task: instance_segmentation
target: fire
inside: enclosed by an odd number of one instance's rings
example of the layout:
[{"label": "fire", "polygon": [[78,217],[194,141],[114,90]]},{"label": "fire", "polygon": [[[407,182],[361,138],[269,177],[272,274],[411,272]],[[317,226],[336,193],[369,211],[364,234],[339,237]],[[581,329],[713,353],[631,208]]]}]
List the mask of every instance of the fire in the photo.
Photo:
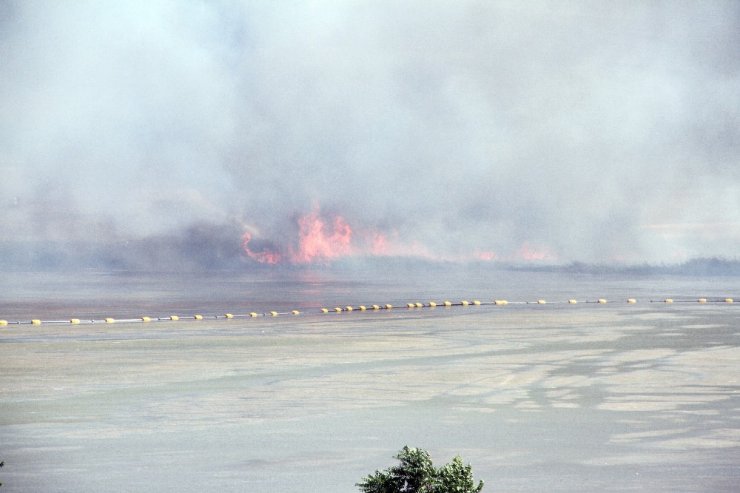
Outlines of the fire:
[{"label": "fire", "polygon": [[478,251],[480,252],[476,252],[475,256],[478,260],[487,261],[492,261],[498,258],[495,252],[491,251]]},{"label": "fire", "polygon": [[543,261],[555,260],[557,256],[544,246],[533,246],[526,242],[510,256],[502,257],[492,250],[483,249],[465,253],[461,252],[452,256],[433,251],[426,245],[417,241],[408,241],[403,239],[396,230],[380,231],[370,227],[353,228],[342,215],[323,213],[317,206],[310,213],[297,217],[294,223],[296,230],[293,240],[278,246],[268,240],[263,239],[253,241],[253,234],[258,234],[254,227],[248,227],[242,238],[242,247],[247,257],[259,263],[270,265],[285,263],[296,265],[322,263],[353,256],[381,256],[410,257],[438,261],[466,262],[475,259],[479,261],[504,261],[508,260]]},{"label": "fire", "polygon": [[249,258],[261,263],[272,265],[280,263],[282,259],[282,255],[277,251],[268,248],[259,251],[255,251],[250,248],[249,244],[252,239],[251,233],[245,232],[242,237],[242,248]]},{"label": "fire", "polygon": [[257,262],[270,265],[274,265],[286,262],[293,264],[306,264],[331,260],[351,255],[356,251],[353,242],[353,230],[347,221],[341,216],[337,215],[327,218],[318,209],[300,217],[296,220],[298,231],[296,243],[280,249],[274,248],[269,242],[261,248],[256,248],[251,244],[253,237],[250,231],[245,232],[242,237],[242,249],[249,258]]},{"label": "fire", "polygon": [[291,251],[290,258],[292,263],[301,264],[310,263],[317,260],[327,260],[352,255],[352,229],[342,216],[335,215],[329,227],[317,210],[298,219],[299,233],[297,250]]},{"label": "fire", "polygon": [[407,243],[399,241],[397,232],[393,231],[390,239],[387,234],[376,231],[370,231],[366,236],[368,246],[364,249],[366,254],[377,256],[385,256],[418,257],[432,258],[433,254],[423,245],[417,242]]},{"label": "fire", "polygon": [[371,249],[371,253],[376,256],[387,255],[388,249],[388,240],[386,235],[382,233],[378,232],[374,232],[372,235]]},{"label": "fire", "polygon": [[515,255],[519,258],[528,261],[534,261],[553,260],[557,257],[546,247],[534,247],[527,242],[524,242]]}]

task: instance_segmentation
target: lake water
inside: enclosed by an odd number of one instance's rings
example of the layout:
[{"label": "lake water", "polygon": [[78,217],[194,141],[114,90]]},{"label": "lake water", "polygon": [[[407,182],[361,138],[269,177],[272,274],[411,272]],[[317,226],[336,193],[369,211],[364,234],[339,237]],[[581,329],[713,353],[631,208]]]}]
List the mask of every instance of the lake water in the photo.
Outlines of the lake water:
[{"label": "lake water", "polygon": [[[179,322],[60,325],[10,325],[0,328],[0,454],[2,491],[157,491],[352,492],[362,476],[395,463],[392,457],[405,444],[428,449],[439,466],[458,453],[487,484],[483,491],[736,491],[740,480],[740,304],[683,302],[679,300],[740,298],[738,278],[624,277],[443,269],[429,271],[311,270],[274,273],[158,275],[84,272],[76,275],[7,273],[0,283],[0,318],[10,321],[88,319],[181,315]],[[320,314],[319,307],[473,299],[489,301],[495,298],[516,301],[580,299],[577,305],[564,304],[451,307]],[[277,311],[301,310],[301,316],[184,320],[184,316]],[[675,304],[647,302],[674,297]],[[582,303],[606,297],[608,304]]]}]

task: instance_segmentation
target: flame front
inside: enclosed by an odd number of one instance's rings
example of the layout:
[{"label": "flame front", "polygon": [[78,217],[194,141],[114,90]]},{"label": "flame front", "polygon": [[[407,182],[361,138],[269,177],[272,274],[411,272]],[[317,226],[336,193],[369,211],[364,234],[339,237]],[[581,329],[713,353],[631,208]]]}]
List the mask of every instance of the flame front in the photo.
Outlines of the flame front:
[{"label": "flame front", "polygon": [[248,258],[262,264],[275,265],[285,262],[293,264],[308,264],[336,259],[352,255],[356,249],[352,244],[353,232],[348,222],[341,216],[335,215],[328,220],[316,209],[310,213],[297,218],[298,234],[294,245],[289,245],[283,248],[274,248],[270,243],[260,248],[254,248],[251,243],[253,238],[251,231],[245,232],[242,237],[242,248]]},{"label": "flame front", "polygon": [[501,256],[492,250],[477,250],[449,255],[442,254],[417,241],[408,241],[400,238],[397,230],[385,232],[369,227],[353,228],[343,216],[336,214],[325,214],[317,207],[309,213],[298,217],[294,223],[296,230],[292,240],[282,244],[276,244],[265,238],[253,241],[253,233],[257,234],[256,228],[252,228],[242,236],[242,248],[248,258],[259,263],[270,265],[285,263],[296,265],[304,265],[316,263],[324,263],[352,256],[381,257],[387,256],[417,258],[438,261],[466,262],[471,261],[525,261],[529,262],[552,261],[558,257],[546,246],[542,245],[535,246],[526,241],[515,251],[508,255]]},{"label": "flame front", "polygon": [[556,255],[552,253],[548,247],[544,246],[538,246],[536,247],[525,241],[517,251],[516,256],[521,259],[528,261],[549,261],[557,259]]},{"label": "flame front", "polygon": [[496,259],[497,259],[497,255],[495,252],[491,251],[479,251],[475,253],[475,258],[482,261],[492,261]]},{"label": "flame front", "polygon": [[270,249],[265,249],[258,251],[252,250],[249,244],[252,239],[251,233],[245,232],[242,237],[242,248],[248,257],[260,263],[272,265],[280,263],[282,259],[282,255],[277,251]]},{"label": "flame front", "polygon": [[316,209],[311,213],[298,219],[299,230],[298,249],[290,254],[291,263],[300,264],[311,263],[315,261],[329,260],[351,255],[353,250],[352,243],[352,229],[345,219],[338,215],[334,217],[329,228]]}]

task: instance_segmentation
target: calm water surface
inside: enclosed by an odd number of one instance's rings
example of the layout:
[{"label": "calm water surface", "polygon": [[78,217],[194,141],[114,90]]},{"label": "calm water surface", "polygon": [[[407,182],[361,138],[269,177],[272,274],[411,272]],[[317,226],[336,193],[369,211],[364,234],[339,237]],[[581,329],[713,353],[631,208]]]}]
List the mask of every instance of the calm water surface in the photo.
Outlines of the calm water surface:
[{"label": "calm water surface", "polygon": [[[149,324],[6,326],[0,333],[0,458],[7,464],[0,472],[3,491],[232,491],[349,492],[363,475],[392,464],[392,457],[404,444],[427,448],[439,464],[459,453],[487,483],[485,491],[735,491],[740,481],[740,330],[737,304],[647,303],[649,299],[740,296],[737,279],[623,278],[442,269],[430,272],[306,272],[162,276],[86,272],[78,275],[8,274],[1,283],[0,317],[7,320],[88,318],[302,309],[304,315],[296,317],[168,322]],[[614,301],[608,304],[490,306],[313,315],[318,307],[451,299],[592,300],[603,297]],[[635,306],[622,303],[628,296],[640,300]]]}]

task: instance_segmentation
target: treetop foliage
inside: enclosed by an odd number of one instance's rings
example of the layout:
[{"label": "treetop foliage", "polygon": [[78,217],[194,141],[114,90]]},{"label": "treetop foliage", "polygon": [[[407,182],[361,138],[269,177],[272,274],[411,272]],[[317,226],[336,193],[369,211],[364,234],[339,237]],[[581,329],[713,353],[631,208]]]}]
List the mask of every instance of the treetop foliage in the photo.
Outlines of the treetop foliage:
[{"label": "treetop foliage", "polygon": [[473,478],[471,465],[465,465],[459,456],[454,457],[452,462],[437,469],[433,464],[429,453],[422,449],[405,447],[394,457],[400,461],[399,465],[390,467],[384,471],[376,471],[364,478],[361,482],[356,484],[362,493],[479,493],[482,489],[484,484],[482,480],[476,485]]}]

